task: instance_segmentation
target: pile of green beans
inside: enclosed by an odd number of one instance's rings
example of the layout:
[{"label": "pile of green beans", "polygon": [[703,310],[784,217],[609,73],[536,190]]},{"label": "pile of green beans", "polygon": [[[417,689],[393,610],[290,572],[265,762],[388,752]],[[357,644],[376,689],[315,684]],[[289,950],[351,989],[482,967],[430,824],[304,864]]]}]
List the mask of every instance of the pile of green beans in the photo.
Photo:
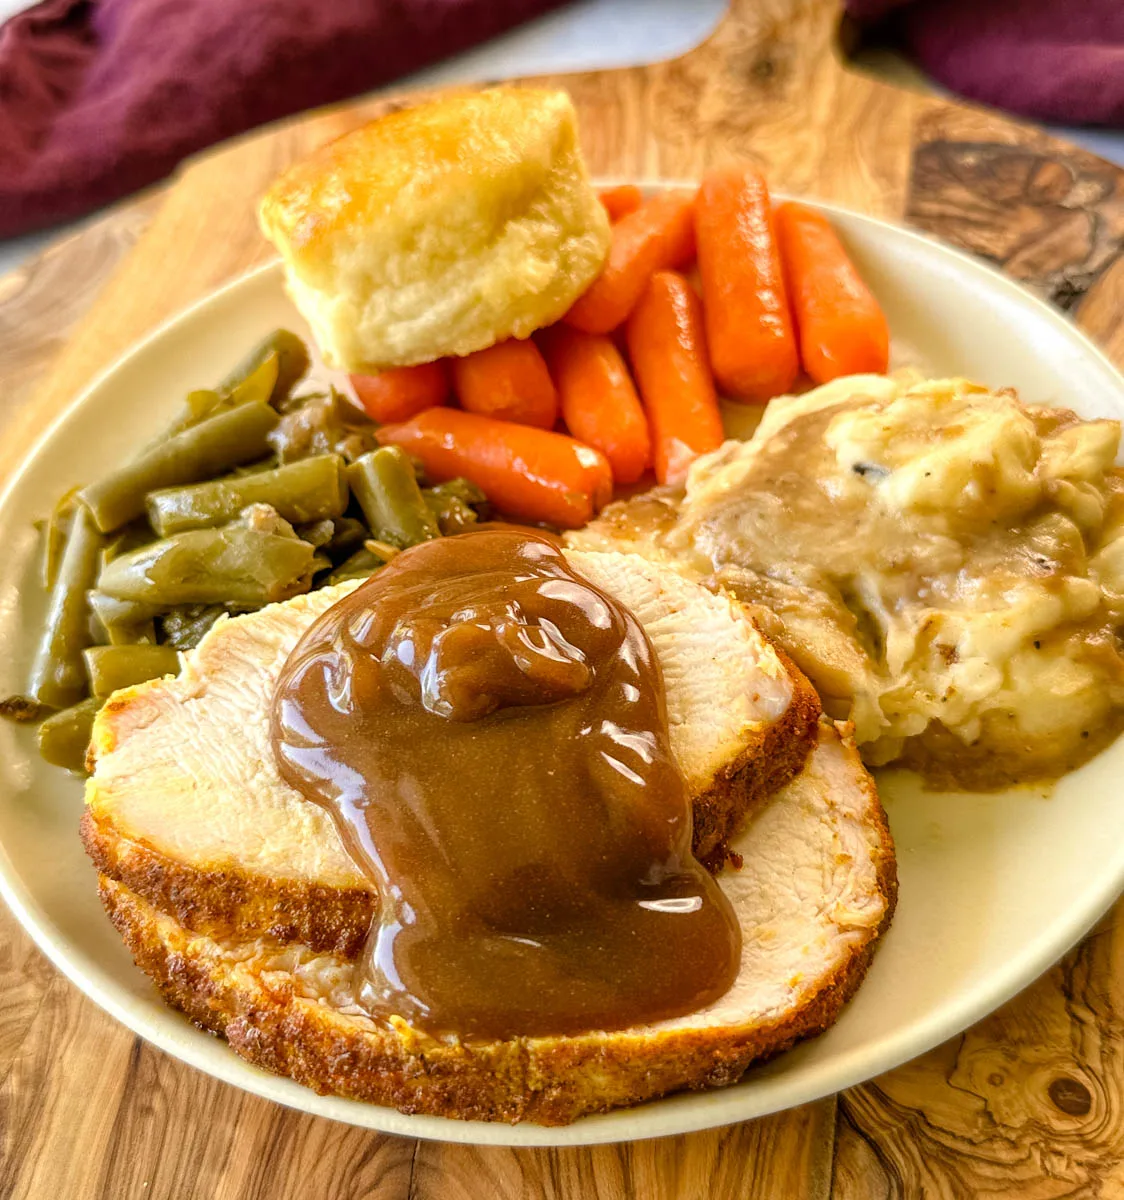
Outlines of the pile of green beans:
[{"label": "pile of green beans", "polygon": [[462,478],[428,488],[414,461],[396,447],[378,447],[374,426],[356,406],[335,391],[295,390],[309,370],[309,351],[296,334],[278,329],[262,340],[216,388],[192,391],[164,434],[123,467],[62,497],[42,526],[42,583],[48,595],[47,612],[25,693],[0,701],[0,714],[19,721],[38,720],[38,747],[45,761],[74,770],[83,770],[95,716],[106,698],[120,689],[179,672],[179,653],[194,648],[221,617],[251,611],[321,586],[368,576],[399,551],[420,542],[472,528],[486,507],[483,493]]}]

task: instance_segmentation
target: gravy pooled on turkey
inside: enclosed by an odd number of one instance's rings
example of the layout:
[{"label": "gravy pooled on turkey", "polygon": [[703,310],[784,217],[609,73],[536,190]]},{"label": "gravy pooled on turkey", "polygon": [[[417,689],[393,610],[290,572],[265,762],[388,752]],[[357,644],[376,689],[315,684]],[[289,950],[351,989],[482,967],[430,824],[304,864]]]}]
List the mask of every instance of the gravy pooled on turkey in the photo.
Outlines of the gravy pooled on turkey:
[{"label": "gravy pooled on turkey", "polygon": [[380,891],[381,907],[364,954],[364,1006],[428,1031],[487,1038],[622,1028],[690,1013],[725,994],[739,969],[740,933],[729,903],[691,852],[691,812],[686,784],[672,753],[658,661],[637,618],[571,568],[560,550],[544,538],[510,530],[490,530],[426,542],[405,553],[327,611],[302,637],[280,676],[274,699],[274,746],[283,778],[330,811],[348,851]]}]

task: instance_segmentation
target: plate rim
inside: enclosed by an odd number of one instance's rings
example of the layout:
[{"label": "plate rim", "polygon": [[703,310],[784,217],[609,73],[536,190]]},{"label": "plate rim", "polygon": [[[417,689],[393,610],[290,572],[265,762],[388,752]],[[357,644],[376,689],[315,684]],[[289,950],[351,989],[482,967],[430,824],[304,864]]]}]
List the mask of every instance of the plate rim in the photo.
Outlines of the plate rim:
[{"label": "plate rim", "polygon": [[[396,1109],[331,1095],[323,1096],[285,1077],[275,1076],[241,1059],[229,1048],[213,1062],[196,1052],[196,1043],[178,1031],[184,1027],[196,1032],[187,1017],[166,1005],[169,1022],[157,1022],[95,964],[86,967],[19,878],[6,846],[0,841],[0,894],[22,927],[58,971],[102,1009],[136,1035],[189,1066],[234,1087],[298,1111],[388,1134],[454,1143],[501,1146],[581,1146],[669,1136],[723,1127],[817,1100],[859,1084],[923,1054],[990,1014],[1039,978],[1097,923],[1124,890],[1124,845],[1113,859],[1116,868],[1082,909],[1079,920],[1062,912],[1051,925],[1052,937],[1042,937],[993,972],[993,986],[972,991],[970,1001],[952,999],[920,1024],[908,1026],[873,1053],[858,1047],[819,1069],[823,1084],[810,1092],[797,1081],[786,1089],[784,1076],[759,1080],[756,1090],[745,1084],[690,1095],[697,1103],[682,1113],[670,1104],[680,1093],[639,1106],[586,1116],[567,1126],[550,1127],[524,1122],[515,1125],[400,1113]],[[281,272],[282,260],[277,256],[227,281],[165,319],[94,376],[40,431],[0,489],[0,513],[63,425],[122,369],[177,327],[236,292]],[[981,273],[1024,306],[1028,304],[1114,378],[1124,400],[1124,374],[1072,319],[986,261],[903,224],[818,199],[776,191],[776,200],[796,199],[826,213],[876,229],[883,228],[951,258],[964,273]],[[647,191],[698,187],[692,180],[632,179],[620,176],[594,179],[595,187],[630,181]],[[737,1104],[741,1087],[749,1097],[764,1086],[775,1100],[764,1105]]]}]

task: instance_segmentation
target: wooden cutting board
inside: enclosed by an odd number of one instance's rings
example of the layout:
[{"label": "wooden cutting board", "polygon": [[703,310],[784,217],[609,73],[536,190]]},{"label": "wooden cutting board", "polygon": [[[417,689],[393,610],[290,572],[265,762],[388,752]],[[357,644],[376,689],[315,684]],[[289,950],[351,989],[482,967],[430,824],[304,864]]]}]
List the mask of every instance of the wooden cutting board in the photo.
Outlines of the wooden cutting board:
[{"label": "wooden cutting board", "polygon": [[[449,1200],[500,1197],[784,1198],[965,1197],[1106,1197],[1124,1194],[1124,907],[1119,906],[1077,950],[1003,1010],[933,1052],[864,1086],[801,1109],[723,1130],[639,1144],[568,1150],[475,1149],[392,1138],[299,1115],[217,1083],[147,1046],[107,1017],[50,967],[6,912],[0,912],[0,1196],[43,1198],[309,1197]],[[1124,173],[1100,159],[998,115],[879,83],[842,65],[837,0],[739,0],[704,46],[674,61],[643,68],[558,77],[580,109],[586,158],[601,176],[688,178],[723,160],[753,160],[778,189],[820,196],[878,216],[905,221],[982,256],[1064,309],[1124,365]],[[383,95],[259,131],[188,163],[169,185],[118,207],[0,283],[0,471],[19,461],[37,431],[98,372],[156,324],[272,254],[254,227],[254,203],[267,182],[295,156],[401,101]]]}]

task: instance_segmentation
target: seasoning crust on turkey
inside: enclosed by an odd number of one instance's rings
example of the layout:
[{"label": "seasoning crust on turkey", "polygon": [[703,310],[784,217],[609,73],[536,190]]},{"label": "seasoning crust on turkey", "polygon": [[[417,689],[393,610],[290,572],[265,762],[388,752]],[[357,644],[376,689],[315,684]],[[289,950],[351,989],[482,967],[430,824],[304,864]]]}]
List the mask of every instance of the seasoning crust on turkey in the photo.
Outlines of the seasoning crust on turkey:
[{"label": "seasoning crust on turkey", "polygon": [[326,813],[282,782],[269,749],[269,700],[282,667],[306,628],[357,585],[348,583],[220,623],[187,658],[181,676],[144,684],[116,695],[97,719],[82,835],[99,871],[101,899],[137,961],[171,1002],[251,1061],[323,1091],[449,1117],[555,1123],[682,1089],[718,1086],[737,1080],[749,1064],[828,1027],[861,979],[897,898],[893,850],[880,803],[847,733],[822,722],[810,685],[760,633],[739,602],[636,555],[569,551],[573,569],[628,607],[642,625],[661,667],[674,754],[689,787],[696,819],[695,851],[709,863],[741,926],[742,948],[736,981],[723,999],[698,1012],[638,1029],[487,1041],[444,1037],[366,1013],[357,990],[357,959],[377,908],[376,896],[350,859]]},{"label": "seasoning crust on turkey", "polygon": [[717,876],[744,930],[741,964],[734,985],[718,1003],[698,1013],[647,1027],[563,1037],[518,1038],[485,1044],[428,1038],[401,1022],[379,1023],[364,1014],[354,997],[352,965],[345,957],[266,937],[220,939],[197,934],[117,881],[102,874],[99,891],[108,913],[140,967],[153,978],[165,998],[203,1027],[221,1034],[246,1060],[323,1092],[393,1106],[405,1113],[558,1125],[590,1113],[647,1101],[674,1091],[725,1086],[737,1081],[749,1066],[829,1027],[862,980],[895,906],[897,884],[893,848],[881,803],[848,735],[825,722],[806,770],[777,794],[730,846],[744,864]]},{"label": "seasoning crust on turkey", "polygon": [[[218,625],[189,657],[179,678],[153,681],[118,693],[103,709],[95,726],[83,827],[84,842],[97,867],[199,932],[265,935],[302,940],[316,950],[356,952],[370,925],[376,902],[371,887],[342,846],[328,814],[281,781],[270,745],[269,700],[284,662],[308,625],[357,585],[348,581]],[[814,743],[819,702],[807,682],[759,632],[737,601],[711,593],[635,555],[570,553],[575,567],[635,612],[653,643],[665,678],[672,744],[692,796],[695,817],[694,846],[697,857],[721,860],[724,844],[746,812],[800,771]]]}]

